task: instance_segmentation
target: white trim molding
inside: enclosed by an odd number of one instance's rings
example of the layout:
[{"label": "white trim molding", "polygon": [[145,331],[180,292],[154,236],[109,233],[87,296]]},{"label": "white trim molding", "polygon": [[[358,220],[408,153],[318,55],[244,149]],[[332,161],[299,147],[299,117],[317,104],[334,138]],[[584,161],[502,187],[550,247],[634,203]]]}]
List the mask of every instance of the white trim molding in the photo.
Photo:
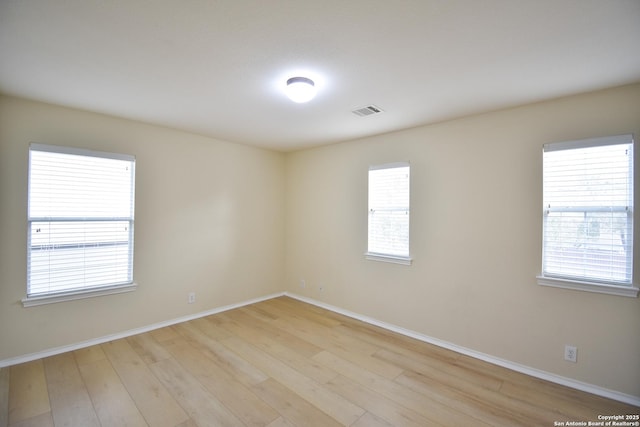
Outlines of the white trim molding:
[{"label": "white trim molding", "polygon": [[27,362],[123,338],[147,332],[164,327],[219,313],[252,304],[283,296],[287,296],[300,301],[338,313],[393,332],[444,348],[518,372],[572,388],[640,407],[640,397],[627,394],[571,379],[503,359],[467,348],[363,315],[289,292],[281,292],[260,297],[165,321],[97,338],[8,359],[0,360],[0,368]]},{"label": "white trim molding", "polygon": [[389,255],[371,252],[366,252],[364,257],[368,260],[386,262],[404,265],[412,265],[412,258],[410,257],[399,256]]},{"label": "white trim molding", "polygon": [[223,306],[209,310],[188,315],[177,318],[164,321],[145,326],[100,337],[72,344],[41,351],[8,359],[0,360],[0,368],[28,362],[39,359],[104,343],[151,331],[157,329],[188,321],[245,306],[286,295],[282,292],[248,300],[234,304]]},{"label": "white trim molding", "polygon": [[640,397],[623,393],[558,375],[483,353],[401,327],[337,307],[293,293],[285,292],[284,295],[364,322],[409,337],[459,353],[524,374],[575,389],[632,405],[640,406]]},{"label": "white trim molding", "polygon": [[68,292],[64,292],[53,294],[48,294],[40,296],[28,296],[21,301],[24,308],[42,305],[95,297],[122,293],[135,291],[137,288],[137,283],[132,283],[130,284],[109,286],[92,289],[85,289]]},{"label": "white trim molding", "polygon": [[602,284],[590,282],[542,276],[537,276],[537,283],[542,286],[554,287],[573,290],[577,290],[598,293],[628,297],[637,298],[640,290],[639,288],[632,286],[625,286],[609,284]]}]

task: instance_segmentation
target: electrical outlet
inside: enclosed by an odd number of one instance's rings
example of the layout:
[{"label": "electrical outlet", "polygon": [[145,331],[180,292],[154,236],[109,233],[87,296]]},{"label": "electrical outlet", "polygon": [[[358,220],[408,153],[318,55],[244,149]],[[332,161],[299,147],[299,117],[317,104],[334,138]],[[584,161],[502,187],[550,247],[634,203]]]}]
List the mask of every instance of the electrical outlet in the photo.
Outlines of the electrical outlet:
[{"label": "electrical outlet", "polygon": [[318,289],[320,293],[324,292],[324,285],[322,284],[321,283],[318,287]]},{"label": "electrical outlet", "polygon": [[306,287],[306,283],[304,279],[303,279],[301,280],[300,281],[300,288],[304,288]]},{"label": "electrical outlet", "polygon": [[196,296],[195,292],[190,292],[188,295],[188,303],[191,304],[195,303],[196,297]]},{"label": "electrical outlet", "polygon": [[565,345],[564,358],[565,360],[570,362],[577,363],[577,347],[568,345]]}]

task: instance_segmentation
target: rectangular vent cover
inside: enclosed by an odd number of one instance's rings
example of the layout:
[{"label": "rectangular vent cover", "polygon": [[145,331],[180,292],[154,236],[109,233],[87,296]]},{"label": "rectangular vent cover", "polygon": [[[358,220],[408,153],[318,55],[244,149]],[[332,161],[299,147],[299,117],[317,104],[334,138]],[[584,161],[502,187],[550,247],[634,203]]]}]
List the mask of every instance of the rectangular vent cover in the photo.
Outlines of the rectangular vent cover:
[{"label": "rectangular vent cover", "polygon": [[367,116],[383,112],[383,110],[378,107],[374,105],[370,105],[365,107],[364,107],[353,110],[352,112],[357,115],[361,117]]}]

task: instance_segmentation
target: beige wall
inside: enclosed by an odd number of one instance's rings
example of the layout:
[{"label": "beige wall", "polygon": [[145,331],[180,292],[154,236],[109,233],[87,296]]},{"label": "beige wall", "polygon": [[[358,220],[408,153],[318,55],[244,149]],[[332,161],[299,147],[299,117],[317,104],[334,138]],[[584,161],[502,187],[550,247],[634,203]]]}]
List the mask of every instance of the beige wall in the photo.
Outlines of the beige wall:
[{"label": "beige wall", "polygon": [[[90,113],[0,96],[0,360],[75,343],[282,291],[284,258],[284,155],[167,129]],[[26,294],[26,223],[28,146],[31,141],[131,154],[136,155],[135,281],[140,285],[136,292],[28,308],[23,308],[20,301]],[[187,293],[196,292],[196,304],[187,305]]]},{"label": "beige wall", "polygon": [[[541,147],[546,142],[628,133],[640,134],[640,84],[537,104],[294,153],[287,156],[286,285],[290,291],[467,348],[524,365],[635,396],[640,396],[640,299],[581,292],[538,286],[535,277],[541,266]],[[409,160],[412,166],[411,253],[415,261],[410,267],[365,260],[367,232],[367,173],[368,165]],[[562,360],[565,343],[578,346],[578,364]],[[636,242],[640,242],[640,227],[636,227]],[[636,253],[636,278],[640,272]],[[306,288],[299,287],[301,279],[306,280]],[[376,117],[363,118],[363,125]]]},{"label": "beige wall", "polygon": [[[640,396],[640,299],[594,294],[539,286],[534,279],[540,268],[541,145],[546,142],[624,133],[640,134],[640,85],[633,85],[284,155],[125,120],[6,97],[0,99],[0,360],[71,344],[287,290],[493,356],[635,396]],[[19,301],[25,296],[27,154],[30,141],[75,146],[133,154],[137,157],[135,278],[140,287],[136,292],[23,309]],[[412,199],[411,250],[415,263],[409,267],[365,260],[368,165],[408,159],[412,165]],[[575,365],[562,360],[564,343],[577,345],[579,362]],[[197,292],[197,304],[186,304],[189,291]]]}]

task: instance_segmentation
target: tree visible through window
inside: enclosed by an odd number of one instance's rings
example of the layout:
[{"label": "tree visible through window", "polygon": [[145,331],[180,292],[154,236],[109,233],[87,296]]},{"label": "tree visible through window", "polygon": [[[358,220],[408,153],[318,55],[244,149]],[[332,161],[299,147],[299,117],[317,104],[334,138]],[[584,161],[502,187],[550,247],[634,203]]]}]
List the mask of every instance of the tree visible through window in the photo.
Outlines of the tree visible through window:
[{"label": "tree visible through window", "polygon": [[131,156],[38,144],[31,144],[29,162],[27,292],[28,297],[84,291],[133,283],[133,247],[135,159]]}]

